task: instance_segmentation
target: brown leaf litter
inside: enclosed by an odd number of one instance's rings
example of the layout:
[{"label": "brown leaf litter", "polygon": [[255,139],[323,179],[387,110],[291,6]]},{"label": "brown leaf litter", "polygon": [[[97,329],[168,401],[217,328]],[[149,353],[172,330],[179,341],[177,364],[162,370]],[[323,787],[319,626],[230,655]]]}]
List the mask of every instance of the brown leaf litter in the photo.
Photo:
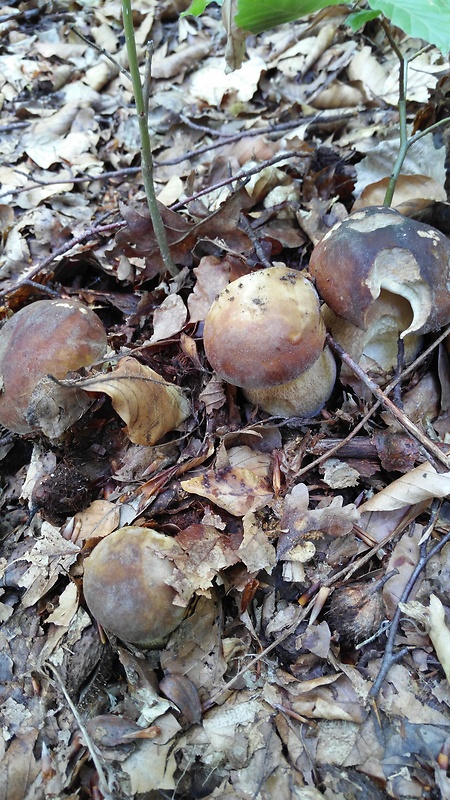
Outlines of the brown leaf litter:
[{"label": "brown leaf litter", "polygon": [[[312,420],[267,418],[213,374],[202,347],[202,324],[213,299],[231,281],[274,261],[306,270],[312,246],[357,203],[378,203],[398,146],[396,60],[373,23],[367,35],[350,36],[341,8],[249,39],[243,70],[224,74],[222,22],[213,5],[200,19],[177,17],[186,4],[143,0],[133,12],[140,60],[149,35],[155,44],[149,122],[154,148],[156,186],[178,277],[165,276],[147,211],[139,171],[139,142],[130,86],[124,74],[75,35],[72,24],[125,65],[119,1],[91,6],[7,8],[0,20],[3,49],[0,56],[3,162],[0,166],[2,316],[49,295],[79,298],[97,312],[108,332],[109,351],[92,373],[44,385],[54,413],[38,437],[3,436],[0,442],[2,487],[0,633],[0,796],[6,800],[132,797],[211,798],[399,798],[448,796],[449,676],[449,473],[435,453],[448,457],[448,352],[445,342],[423,354],[393,390],[404,414],[420,429],[421,442],[403,430],[386,408],[339,385],[323,412]],[[190,602],[187,616],[159,651],[142,651],[99,630],[83,599],[83,562],[101,538],[130,523],[173,535],[179,544],[172,581],[180,606]],[[448,150],[429,135],[409,155],[393,203],[437,225],[446,201]],[[449,112],[441,55],[431,47],[413,62],[407,96],[409,121],[419,127]],[[64,417],[74,400],[74,388],[89,401],[74,417]],[[161,412],[156,392],[173,399]],[[401,47],[409,53],[415,44],[403,37]]]}]

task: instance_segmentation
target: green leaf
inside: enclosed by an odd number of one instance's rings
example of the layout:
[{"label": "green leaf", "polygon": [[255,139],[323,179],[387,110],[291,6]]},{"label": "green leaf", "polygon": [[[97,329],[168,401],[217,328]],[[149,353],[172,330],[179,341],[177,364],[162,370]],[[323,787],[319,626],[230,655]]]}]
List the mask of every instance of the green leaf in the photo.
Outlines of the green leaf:
[{"label": "green leaf", "polygon": [[378,17],[381,12],[367,10],[350,14],[345,21],[348,26],[355,32],[359,30],[362,27],[368,22]]},{"label": "green leaf", "polygon": [[183,11],[180,15],[180,17],[184,17],[188,15],[199,16],[204,12],[206,7],[214,2],[219,5],[222,5],[223,0],[193,0],[187,10]]},{"label": "green leaf", "polygon": [[341,0],[238,0],[238,12],[235,17],[235,24],[244,30],[254,34],[268,30],[280,24],[294,20],[331,6],[346,4]]},{"label": "green leaf", "polygon": [[420,38],[436,46],[445,54],[450,50],[450,0],[369,0],[369,4],[372,9],[383,13],[392,23],[400,28],[410,36]]}]

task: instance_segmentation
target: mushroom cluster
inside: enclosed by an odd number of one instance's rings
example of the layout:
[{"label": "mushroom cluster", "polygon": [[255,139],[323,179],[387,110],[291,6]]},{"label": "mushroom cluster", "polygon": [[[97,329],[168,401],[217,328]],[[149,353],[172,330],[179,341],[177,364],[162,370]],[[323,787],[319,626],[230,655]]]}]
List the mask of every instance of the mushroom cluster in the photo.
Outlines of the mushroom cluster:
[{"label": "mushroom cluster", "polygon": [[[310,271],[316,282],[317,290],[326,304],[323,313],[326,325],[337,342],[376,380],[383,380],[397,363],[398,339],[403,340],[405,364],[412,361],[420,348],[423,334],[439,329],[450,321],[450,242],[443,233],[427,225],[405,217],[394,209],[375,206],[354,212],[330,229],[313,251],[310,262]],[[345,382],[353,382],[350,373],[344,367],[340,377]]]},{"label": "mushroom cluster", "polygon": [[173,556],[181,551],[173,539],[154,530],[135,526],[128,526],[117,530],[100,541],[86,560],[84,566],[83,590],[87,606],[97,621],[106,629],[122,640],[145,647],[158,647],[180,623],[185,615],[187,609],[173,604],[176,592],[168,583],[174,572]]},{"label": "mushroom cluster", "polygon": [[283,266],[258,270],[230,283],[215,300],[206,316],[204,330],[204,344],[207,358],[219,377],[233,385],[241,387],[249,400],[270,414],[282,416],[311,416],[319,411],[332,393],[336,372],[335,361],[328,347],[324,349],[326,330],[320,313],[319,298],[311,282],[299,273]]},{"label": "mushroom cluster", "polygon": [[0,332],[0,424],[12,432],[26,435],[35,429],[26,416],[32,394],[40,380],[49,374],[58,379],[64,379],[68,373],[90,365],[104,355],[107,343],[106,332],[100,318],[91,310],[76,300],[57,299],[39,301],[23,308],[16,313],[5,323]]}]

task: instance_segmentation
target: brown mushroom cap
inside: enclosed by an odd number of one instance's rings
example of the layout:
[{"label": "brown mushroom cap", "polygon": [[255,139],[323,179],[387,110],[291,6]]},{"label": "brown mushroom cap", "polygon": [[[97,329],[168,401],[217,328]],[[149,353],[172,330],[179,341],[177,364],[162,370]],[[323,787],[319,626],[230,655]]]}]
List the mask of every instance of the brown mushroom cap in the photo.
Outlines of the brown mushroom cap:
[{"label": "brown mushroom cap", "polygon": [[310,260],[310,268],[320,295],[334,313],[362,329],[366,329],[368,310],[383,289],[405,298],[411,305],[413,316],[408,329],[402,333],[402,337],[411,332],[422,333],[438,329],[450,321],[450,242],[441,232],[427,225],[402,216],[398,211],[390,208],[374,206],[354,212],[345,220],[336,224],[315,247]]},{"label": "brown mushroom cap", "polygon": [[174,565],[170,556],[179,552],[179,547],[173,539],[156,531],[135,526],[130,526],[118,530],[102,539],[85,562],[83,586],[86,603],[93,616],[106,629],[124,641],[150,647],[159,644],[180,624],[186,612],[185,608],[173,605],[175,590],[165,582],[173,575]]},{"label": "brown mushroom cap", "polygon": [[39,380],[49,374],[59,379],[65,378],[68,372],[77,370],[92,363],[103,356],[106,349],[106,332],[98,316],[79,302],[72,300],[59,299],[38,301],[21,309],[8,320],[0,331],[0,376],[2,390],[0,396],[0,423],[10,431],[23,434],[33,430],[25,417],[31,395]]},{"label": "brown mushroom cap", "polygon": [[272,267],[249,274],[230,283],[221,293],[209,310],[205,320],[204,335],[204,346],[209,361],[220,377],[230,383],[248,389],[273,386],[293,380],[312,365],[322,351],[325,339],[325,328],[319,310],[319,302],[317,294],[310,282],[297,272],[284,267]]}]

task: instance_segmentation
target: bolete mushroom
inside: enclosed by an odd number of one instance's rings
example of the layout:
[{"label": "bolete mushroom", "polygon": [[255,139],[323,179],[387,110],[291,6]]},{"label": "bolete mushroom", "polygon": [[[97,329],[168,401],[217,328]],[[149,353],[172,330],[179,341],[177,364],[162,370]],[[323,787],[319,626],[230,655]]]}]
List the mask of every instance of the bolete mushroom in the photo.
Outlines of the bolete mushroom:
[{"label": "bolete mushroom", "polygon": [[323,309],[324,319],[332,335],[356,361],[366,368],[372,368],[372,378],[383,380],[396,363],[399,336],[404,342],[406,364],[414,358],[418,351],[423,334],[438,329],[450,321],[450,243],[444,234],[429,226],[405,217],[394,209],[375,206],[353,212],[347,219],[336,224],[315,247],[310,260],[310,272],[315,279],[318,292],[328,307]]},{"label": "bolete mushroom", "polygon": [[320,313],[318,296],[310,281],[296,271],[282,266],[264,269],[247,275],[230,283],[215,300],[206,316],[204,330],[204,344],[207,358],[219,377],[231,384],[241,387],[249,400],[271,414],[283,416],[311,416],[319,411],[331,394],[335,379],[335,360],[327,347],[324,351],[325,327]]},{"label": "bolete mushroom", "polygon": [[0,331],[0,424],[12,432],[26,434],[35,430],[27,419],[27,410],[32,393],[39,381],[49,373],[57,379],[64,379],[68,373],[89,365],[103,356],[106,349],[106,333],[102,322],[94,312],[76,300],[57,299],[38,301],[21,309],[6,322]]},{"label": "bolete mushroom", "polygon": [[85,561],[83,586],[86,603],[94,618],[106,629],[122,640],[145,647],[158,647],[180,623],[185,615],[187,609],[173,604],[176,592],[167,582],[172,577],[174,570],[173,556],[181,551],[174,539],[154,530],[135,526],[128,526],[117,530],[100,541]]}]

